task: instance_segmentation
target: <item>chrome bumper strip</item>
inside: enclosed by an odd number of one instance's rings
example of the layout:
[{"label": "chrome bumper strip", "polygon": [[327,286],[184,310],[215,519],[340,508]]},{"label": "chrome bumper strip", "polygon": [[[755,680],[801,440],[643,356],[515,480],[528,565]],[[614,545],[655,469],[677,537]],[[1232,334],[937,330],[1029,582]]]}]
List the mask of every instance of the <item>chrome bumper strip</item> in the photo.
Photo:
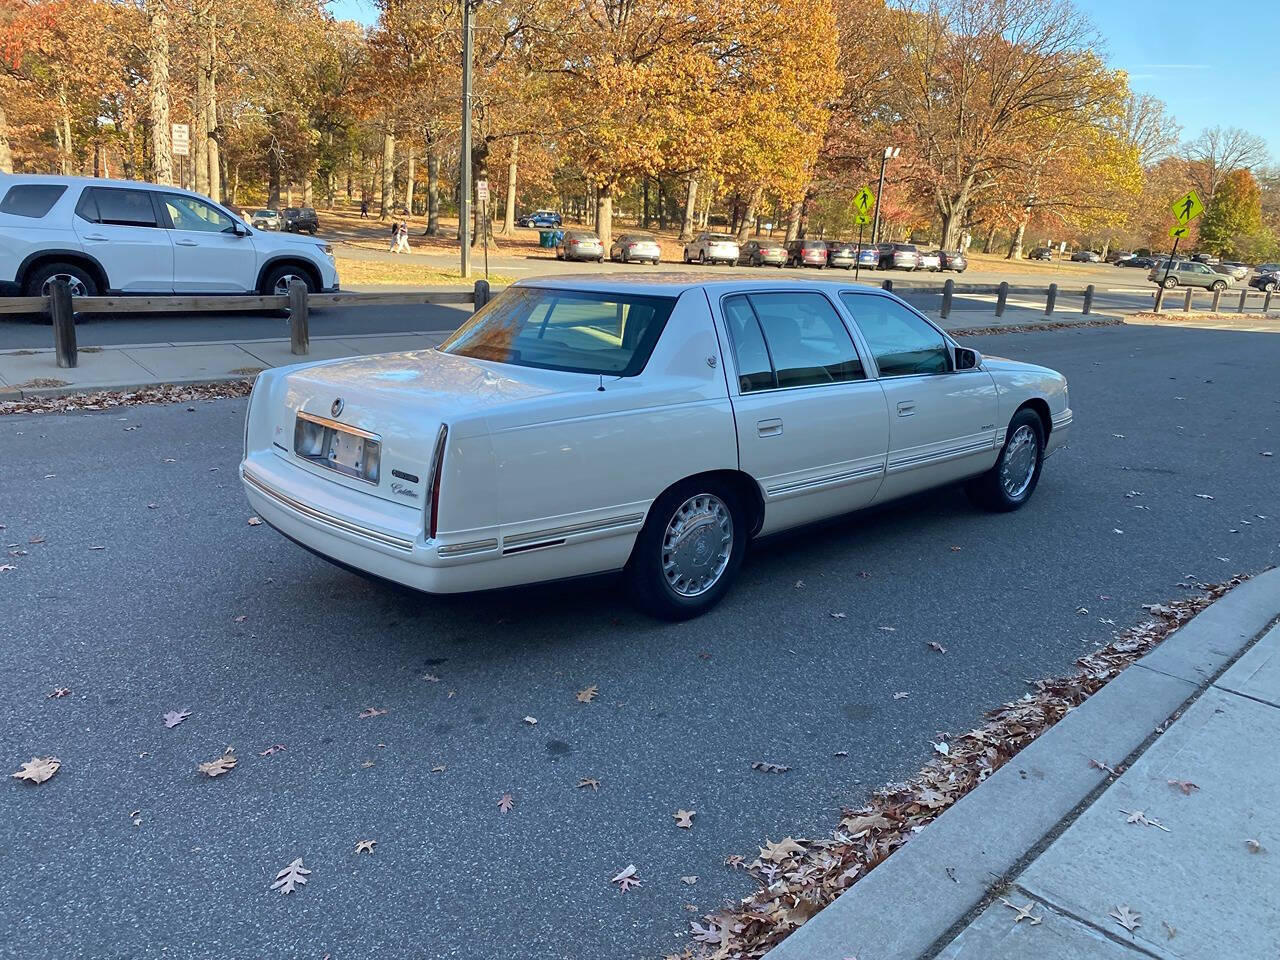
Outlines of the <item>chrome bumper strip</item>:
[{"label": "chrome bumper strip", "polygon": [[273,488],[246,469],[242,471],[244,479],[264,495],[284,506],[308,518],[346,532],[410,553],[415,545],[412,541],[379,532],[330,515],[293,498]]}]

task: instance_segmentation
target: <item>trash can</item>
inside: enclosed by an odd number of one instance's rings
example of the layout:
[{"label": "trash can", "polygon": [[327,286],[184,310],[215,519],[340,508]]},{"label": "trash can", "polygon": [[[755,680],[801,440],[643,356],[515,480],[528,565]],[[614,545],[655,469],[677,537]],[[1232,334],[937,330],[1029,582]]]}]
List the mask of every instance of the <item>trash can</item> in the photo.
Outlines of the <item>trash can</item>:
[{"label": "trash can", "polygon": [[539,233],[539,239],[540,247],[545,248],[553,248],[555,245],[556,235],[556,231],[552,230],[541,230]]}]

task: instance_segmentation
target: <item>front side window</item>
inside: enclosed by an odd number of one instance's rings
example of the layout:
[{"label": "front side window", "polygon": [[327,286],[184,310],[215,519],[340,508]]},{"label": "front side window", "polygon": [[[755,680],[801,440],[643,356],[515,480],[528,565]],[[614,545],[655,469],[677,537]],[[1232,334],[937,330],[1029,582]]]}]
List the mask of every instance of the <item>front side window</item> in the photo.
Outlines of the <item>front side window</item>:
[{"label": "front side window", "polygon": [[633,376],[641,373],[676,303],[675,298],[604,292],[564,290],[515,285],[487,304],[438,348],[444,353],[528,367],[594,374]]},{"label": "front side window", "polygon": [[931,325],[902,305],[884,296],[843,293],[842,297],[868,344],[882,377],[945,373],[951,369],[950,353],[944,337]]},{"label": "front side window", "polygon": [[66,185],[58,184],[35,183],[31,184],[17,184],[11,187],[0,203],[0,213],[37,219],[44,217],[66,189]]},{"label": "front side window", "polygon": [[133,189],[94,187],[85,190],[77,207],[77,214],[87,221],[107,225],[159,227],[149,191]]},{"label": "front side window", "polygon": [[236,228],[232,220],[213,206],[195,198],[177,195],[161,194],[174,230],[214,233],[234,233]]},{"label": "front side window", "polygon": [[738,363],[740,392],[765,389],[816,385],[864,379],[865,374],[850,335],[829,301],[822,294],[798,292],[737,295],[725,299],[723,309]]}]

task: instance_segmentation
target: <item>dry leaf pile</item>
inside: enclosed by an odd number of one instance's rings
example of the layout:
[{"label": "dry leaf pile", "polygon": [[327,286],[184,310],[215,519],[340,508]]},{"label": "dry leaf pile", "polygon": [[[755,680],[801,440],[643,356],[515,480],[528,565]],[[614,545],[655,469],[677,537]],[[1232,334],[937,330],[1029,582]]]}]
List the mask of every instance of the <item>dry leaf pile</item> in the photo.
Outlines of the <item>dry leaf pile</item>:
[{"label": "dry leaf pile", "polygon": [[[690,925],[696,945],[685,950],[681,957],[738,960],[761,957],[886,858],[962,796],[977,786],[1024,748],[1180,626],[1245,579],[1238,577],[1215,585],[1199,585],[1207,592],[1149,608],[1151,618],[1121,633],[1111,644],[1078,659],[1076,674],[1033,682],[1033,689],[1019,699],[989,712],[980,727],[950,740],[948,754],[935,756],[913,779],[881,788],[862,809],[848,811],[828,840],[789,839],[760,848],[760,856],[749,863],[734,855],[725,860],[727,866],[740,866],[756,879],[760,888],[735,907],[709,914]],[[1138,917],[1125,911],[1123,924],[1137,924]]]},{"label": "dry leaf pile", "polygon": [[0,402],[0,414],[60,413],[101,410],[133,405],[185,402],[247,396],[252,389],[253,379],[245,379],[213,384],[180,386],[162,385],[131,391],[104,391],[53,397],[28,398],[21,400]]}]

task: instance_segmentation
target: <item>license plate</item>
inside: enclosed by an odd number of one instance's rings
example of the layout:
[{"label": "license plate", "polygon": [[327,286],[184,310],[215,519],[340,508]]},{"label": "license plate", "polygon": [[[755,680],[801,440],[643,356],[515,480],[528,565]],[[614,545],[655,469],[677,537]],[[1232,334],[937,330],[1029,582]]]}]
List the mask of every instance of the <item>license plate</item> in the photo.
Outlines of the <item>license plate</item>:
[{"label": "license plate", "polygon": [[295,426],[295,453],[302,458],[345,475],[376,484],[379,478],[381,444],[377,437],[315,416],[299,412]]}]

